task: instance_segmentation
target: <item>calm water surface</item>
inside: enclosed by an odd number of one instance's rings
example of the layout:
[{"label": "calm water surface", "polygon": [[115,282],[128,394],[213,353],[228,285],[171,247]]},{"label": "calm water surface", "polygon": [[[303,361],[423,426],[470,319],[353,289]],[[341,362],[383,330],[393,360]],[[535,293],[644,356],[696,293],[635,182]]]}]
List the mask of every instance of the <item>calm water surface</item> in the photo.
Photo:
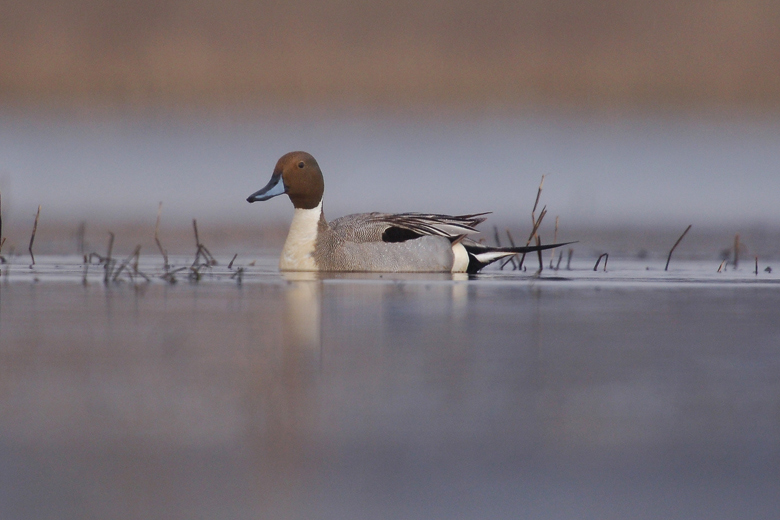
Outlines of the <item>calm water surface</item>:
[{"label": "calm water surface", "polygon": [[80,284],[79,269],[59,281],[21,279],[0,284],[0,519],[63,518],[357,518],[572,518],[775,518],[780,507],[780,294],[775,283],[692,283],[670,280],[565,279],[491,275],[464,281],[445,276],[363,276],[315,279],[278,276],[271,262],[250,270],[241,286],[227,277],[175,284]]}]

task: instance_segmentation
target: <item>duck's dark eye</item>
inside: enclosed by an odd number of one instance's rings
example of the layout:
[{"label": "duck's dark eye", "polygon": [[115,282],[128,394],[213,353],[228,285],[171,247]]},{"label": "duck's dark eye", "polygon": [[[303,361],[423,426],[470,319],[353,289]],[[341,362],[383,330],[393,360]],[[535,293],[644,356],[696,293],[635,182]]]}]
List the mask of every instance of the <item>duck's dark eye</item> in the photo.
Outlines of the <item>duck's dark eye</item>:
[{"label": "duck's dark eye", "polygon": [[301,161],[297,164],[298,168],[303,169],[305,165],[306,164],[302,161]]}]

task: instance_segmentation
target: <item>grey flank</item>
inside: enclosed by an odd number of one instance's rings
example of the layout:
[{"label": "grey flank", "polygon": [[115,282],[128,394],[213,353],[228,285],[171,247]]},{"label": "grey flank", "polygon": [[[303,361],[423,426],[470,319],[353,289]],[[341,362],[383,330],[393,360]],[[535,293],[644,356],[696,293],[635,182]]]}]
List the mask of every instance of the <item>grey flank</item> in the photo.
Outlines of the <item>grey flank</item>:
[{"label": "grey flank", "polygon": [[337,236],[330,227],[323,229],[321,225],[313,257],[319,270],[325,271],[384,272],[446,272],[451,269],[454,258],[450,239],[438,236],[426,236],[400,243],[370,242],[357,242],[345,240]]}]

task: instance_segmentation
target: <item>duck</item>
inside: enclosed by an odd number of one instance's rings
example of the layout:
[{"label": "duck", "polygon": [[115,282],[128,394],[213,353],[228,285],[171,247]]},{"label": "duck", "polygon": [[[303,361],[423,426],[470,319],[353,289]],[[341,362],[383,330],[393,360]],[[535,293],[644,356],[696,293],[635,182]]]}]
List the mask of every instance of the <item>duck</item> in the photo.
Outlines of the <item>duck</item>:
[{"label": "duck", "polygon": [[280,271],[357,272],[412,272],[428,273],[441,272],[474,274],[495,261],[521,253],[528,253],[566,245],[572,242],[521,247],[493,247],[482,244],[470,238],[489,213],[480,213],[461,215],[447,215],[427,213],[385,213],[375,212],[346,215],[329,222],[325,219],[323,210],[324,178],[319,164],[311,154],[300,150],[284,154],[277,162],[270,180],[265,187],[251,194],[246,200],[250,203],[264,201],[286,194],[294,206],[294,214],[279,262]]}]

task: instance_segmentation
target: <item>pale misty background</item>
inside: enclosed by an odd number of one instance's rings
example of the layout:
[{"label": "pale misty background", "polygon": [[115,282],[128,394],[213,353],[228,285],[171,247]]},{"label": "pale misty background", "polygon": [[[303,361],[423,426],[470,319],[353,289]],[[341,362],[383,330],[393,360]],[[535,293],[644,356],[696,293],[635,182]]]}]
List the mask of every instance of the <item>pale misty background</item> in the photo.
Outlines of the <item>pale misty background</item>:
[{"label": "pale misty background", "polygon": [[243,199],[266,183],[279,155],[300,148],[316,155],[326,175],[326,215],[330,218],[356,211],[494,212],[497,223],[526,222],[541,175],[549,174],[543,200],[562,223],[583,226],[687,225],[775,227],[779,219],[780,167],[780,7],[768,0],[705,2],[505,2],[306,2],[115,2],[44,0],[24,3],[0,2],[0,38],[5,54],[0,63],[0,187],[7,226],[28,227],[39,203],[45,217],[61,224],[85,221],[94,228],[108,221],[152,222],[162,200],[167,224],[203,219],[215,226],[251,225],[288,220],[291,207],[281,199],[250,207]]},{"label": "pale misty background", "polygon": [[5,167],[0,175],[7,219],[27,219],[41,203],[47,216],[69,220],[120,219],[146,220],[155,218],[158,202],[163,201],[166,218],[181,222],[195,217],[219,224],[260,222],[290,218],[291,205],[283,198],[251,206],[243,199],[268,181],[278,155],[301,148],[317,156],[326,177],[326,215],[330,218],[356,211],[496,212],[496,218],[511,221],[527,218],[542,174],[547,174],[543,202],[566,223],[615,226],[644,224],[767,225],[780,221],[780,126],[777,121],[715,116],[692,119],[678,115],[602,117],[590,114],[562,116],[536,113],[509,116],[349,117],[275,114],[248,121],[213,117],[132,116],[84,121],[64,116],[3,118],[0,129],[0,153]]}]

